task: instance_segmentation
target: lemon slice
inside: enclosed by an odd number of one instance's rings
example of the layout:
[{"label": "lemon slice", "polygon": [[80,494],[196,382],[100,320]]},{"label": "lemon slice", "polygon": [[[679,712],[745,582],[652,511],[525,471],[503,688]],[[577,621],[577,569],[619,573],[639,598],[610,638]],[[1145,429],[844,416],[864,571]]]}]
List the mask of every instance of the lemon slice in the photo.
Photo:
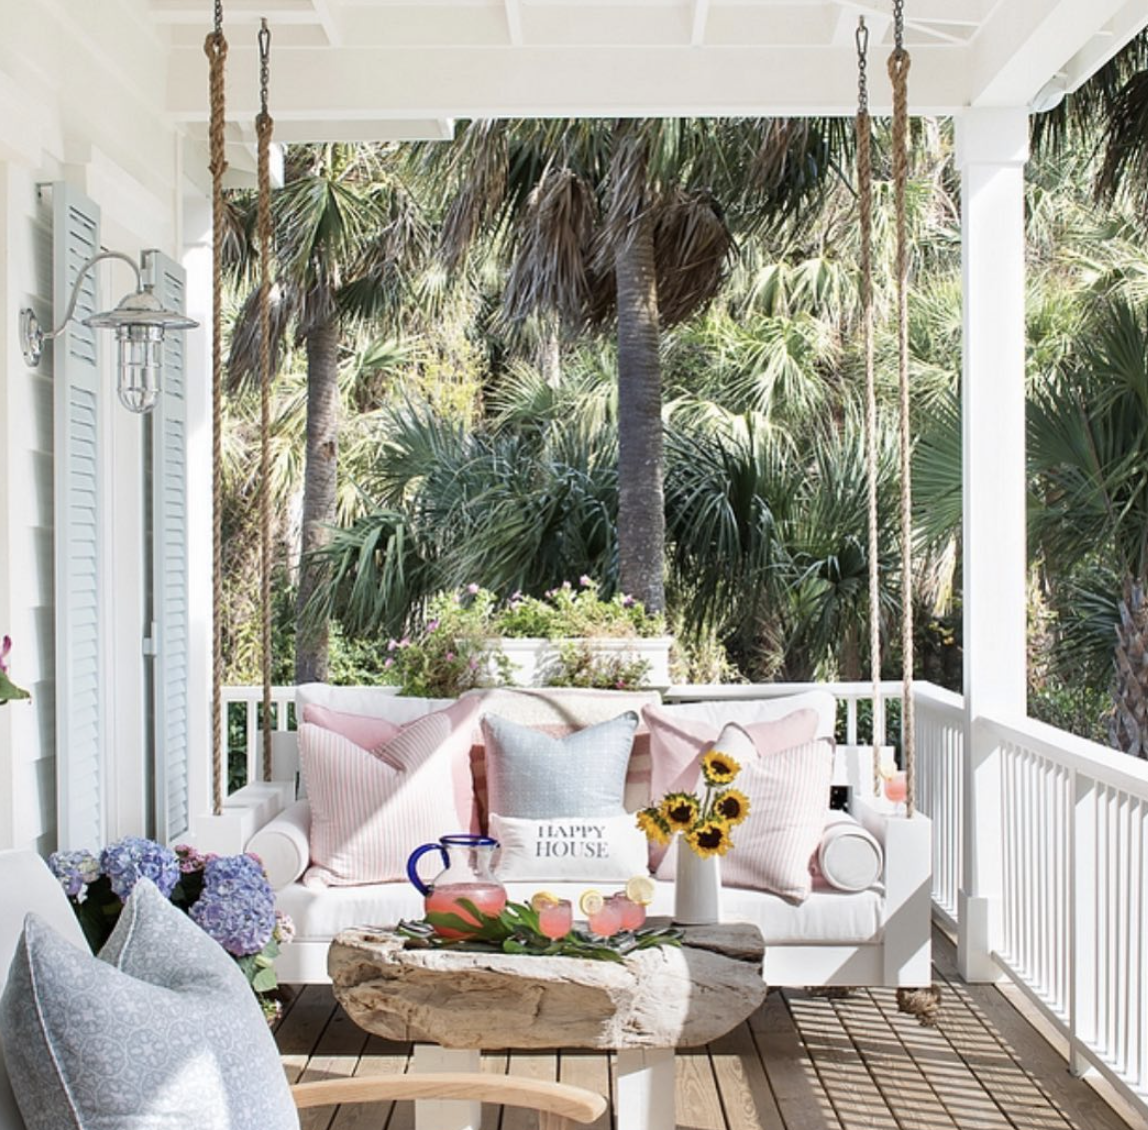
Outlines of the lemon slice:
[{"label": "lemon slice", "polygon": [[589,916],[598,914],[603,908],[605,904],[605,900],[603,896],[599,891],[591,889],[584,892],[579,899],[579,908],[582,914]]},{"label": "lemon slice", "polygon": [[653,879],[647,875],[635,875],[626,882],[625,891],[626,897],[632,901],[644,905],[649,905],[653,901],[656,890],[656,885]]},{"label": "lemon slice", "polygon": [[530,898],[530,908],[538,913],[546,907],[556,906],[560,901],[558,896],[548,891],[538,891]]}]

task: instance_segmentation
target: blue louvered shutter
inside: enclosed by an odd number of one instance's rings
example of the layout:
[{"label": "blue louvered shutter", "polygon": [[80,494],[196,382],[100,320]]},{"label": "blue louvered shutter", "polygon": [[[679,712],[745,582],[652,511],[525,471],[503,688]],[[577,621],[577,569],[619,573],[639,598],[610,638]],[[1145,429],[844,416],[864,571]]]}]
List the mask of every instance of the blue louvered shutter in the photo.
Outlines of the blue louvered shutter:
[{"label": "blue louvered shutter", "polygon": [[[152,553],[155,637],[154,694],[154,732],[157,839],[170,843],[185,835],[189,827],[188,698],[189,650],[188,573],[186,343],[186,334],[176,331],[165,335],[161,390],[152,417]],[[185,310],[185,272],[177,262],[158,252],[148,252],[148,262],[155,293],[164,306],[181,312]]]},{"label": "blue louvered shutter", "polygon": [[[79,321],[96,311],[96,282],[89,271],[81,285],[74,318],[54,344],[55,486],[56,738],[58,844],[60,849],[99,848],[105,839],[105,712],[102,679],[102,580],[100,536],[104,520],[101,486],[101,409],[98,346],[95,333]],[[99,250],[99,210],[95,204],[66,183],[53,185],[53,300],[56,319],[63,315],[81,266]]]}]

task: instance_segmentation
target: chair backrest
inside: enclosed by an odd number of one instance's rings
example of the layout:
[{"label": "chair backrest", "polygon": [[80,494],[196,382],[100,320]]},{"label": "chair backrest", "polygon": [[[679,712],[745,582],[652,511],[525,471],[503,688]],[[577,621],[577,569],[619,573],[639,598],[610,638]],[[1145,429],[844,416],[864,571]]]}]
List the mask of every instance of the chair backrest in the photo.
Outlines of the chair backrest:
[{"label": "chair backrest", "polygon": [[[25,915],[30,911],[36,912],[63,936],[85,950],[87,944],[73,910],[60,884],[40,856],[28,851],[0,851],[0,890],[4,891],[12,910],[0,915],[0,986],[6,981],[14,952],[22,932]],[[0,1045],[0,1130],[25,1130],[25,1125],[14,1101]]]}]

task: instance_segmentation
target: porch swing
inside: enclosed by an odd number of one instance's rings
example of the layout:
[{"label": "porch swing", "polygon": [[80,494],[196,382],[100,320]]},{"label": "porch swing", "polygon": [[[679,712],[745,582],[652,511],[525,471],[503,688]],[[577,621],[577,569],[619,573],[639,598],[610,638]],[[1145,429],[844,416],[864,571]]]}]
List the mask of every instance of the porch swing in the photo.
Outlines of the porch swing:
[{"label": "porch swing", "polygon": [[[923,841],[913,817],[915,809],[910,455],[908,361],[906,190],[908,171],[907,80],[911,60],[904,46],[903,0],[894,0],[894,48],[887,63],[893,90],[892,138],[896,249],[900,458],[901,480],[903,708],[902,713],[902,750],[906,781],[906,837],[892,836],[890,846],[911,844],[918,853]],[[855,125],[858,160],[858,200],[861,241],[861,317],[866,375],[866,440],[868,471],[868,515],[870,651],[874,709],[872,743],[874,792],[878,785],[879,747],[884,734],[879,603],[876,428],[878,416],[875,370],[872,232],[872,154],[867,82],[868,29],[862,16],[857,29],[858,103]],[[270,148],[274,126],[268,111],[269,34],[265,20],[259,35],[261,109],[256,119],[258,150],[258,194],[257,227],[260,250],[260,480],[262,669],[262,779],[270,782],[282,766],[273,754],[271,635],[270,388],[273,362],[270,338],[271,265]],[[213,790],[215,815],[223,813],[226,767],[224,763],[222,671],[221,433],[222,377],[221,322],[221,250],[223,238],[224,110],[223,68],[227,45],[219,29],[220,7],[216,3],[217,27],[207,46],[211,67],[210,166],[213,182],[213,343],[214,510],[213,579],[215,597],[213,687]],[[915,859],[911,884],[901,876],[895,900],[886,874],[886,916],[879,965],[863,963],[854,983],[897,986],[900,1008],[931,1024],[937,1010],[937,993],[931,988],[904,988],[903,969],[916,964],[908,985],[920,985],[922,952],[928,949],[928,883],[919,872],[928,865]],[[300,980],[312,980],[313,958],[300,958]],[[811,979],[825,973],[821,970],[805,969]],[[842,969],[855,969],[843,957]],[[840,978],[822,983],[841,985]]]}]

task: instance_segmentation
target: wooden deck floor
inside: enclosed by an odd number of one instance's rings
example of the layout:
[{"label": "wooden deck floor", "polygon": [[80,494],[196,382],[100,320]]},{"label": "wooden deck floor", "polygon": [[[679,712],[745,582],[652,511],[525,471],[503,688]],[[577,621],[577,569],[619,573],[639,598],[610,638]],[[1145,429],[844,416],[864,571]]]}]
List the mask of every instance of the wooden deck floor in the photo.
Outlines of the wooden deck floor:
[{"label": "wooden deck floor", "polygon": [[[965,985],[956,975],[951,944],[938,934],[934,950],[936,980],[945,996],[938,1026],[927,1030],[897,1011],[893,992],[866,990],[832,1000],[790,991],[772,993],[757,1014],[719,1042],[679,1053],[676,1063],[678,1126],[692,1130],[1108,1130],[1148,1130],[1148,1125],[1126,1111],[1122,1119],[1089,1083],[1069,1076],[1063,1056],[1031,1026],[1007,995],[992,987]],[[358,1029],[337,1006],[328,986],[307,986],[295,997],[276,1030],[284,1065],[291,1082],[347,1075],[406,1071],[410,1046],[385,1042]],[[540,1054],[485,1054],[482,1069],[572,1082],[608,1094],[611,1065],[606,1054],[560,1051]],[[414,1130],[410,1103],[303,1111],[303,1130]],[[484,1106],[483,1130],[533,1130],[534,1114]],[[593,1130],[622,1130],[608,1112]]]}]

